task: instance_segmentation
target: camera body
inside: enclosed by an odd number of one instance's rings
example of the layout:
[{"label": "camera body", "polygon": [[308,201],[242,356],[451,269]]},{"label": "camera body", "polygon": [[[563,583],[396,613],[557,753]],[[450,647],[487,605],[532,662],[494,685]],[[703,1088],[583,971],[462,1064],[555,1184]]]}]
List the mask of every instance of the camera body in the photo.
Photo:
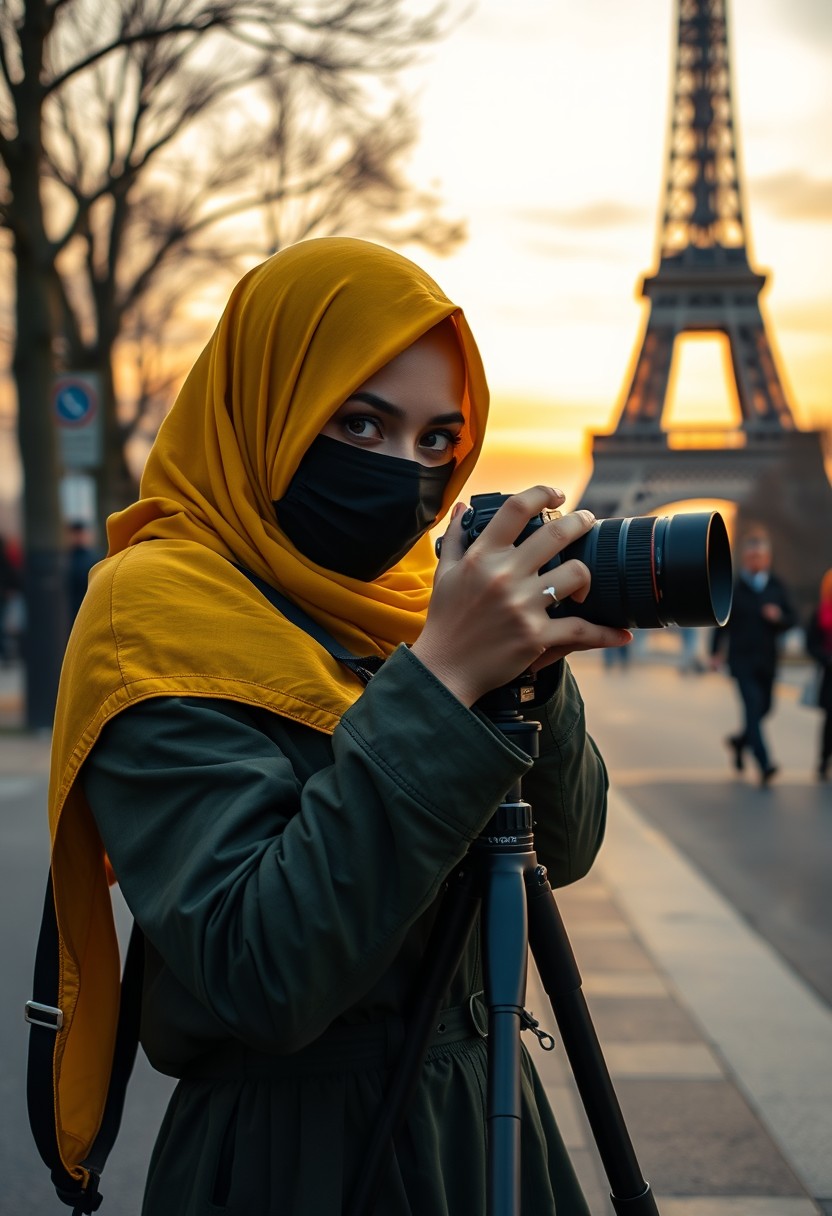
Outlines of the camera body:
[{"label": "camera body", "polygon": [[[623,628],[661,628],[669,625],[690,626],[724,625],[729,617],[733,591],[733,574],[730,546],[724,521],[718,512],[694,512],[672,516],[649,516],[596,520],[589,531],[558,554],[539,571],[545,573],[574,558],[583,561],[591,573],[591,588],[583,604],[567,599],[549,610],[552,616],[577,616],[594,623]],[[462,519],[467,547],[477,539],[509,495],[493,493],[472,496],[470,509]],[[546,510],[531,519],[515,543],[520,544],[557,514]]]}]

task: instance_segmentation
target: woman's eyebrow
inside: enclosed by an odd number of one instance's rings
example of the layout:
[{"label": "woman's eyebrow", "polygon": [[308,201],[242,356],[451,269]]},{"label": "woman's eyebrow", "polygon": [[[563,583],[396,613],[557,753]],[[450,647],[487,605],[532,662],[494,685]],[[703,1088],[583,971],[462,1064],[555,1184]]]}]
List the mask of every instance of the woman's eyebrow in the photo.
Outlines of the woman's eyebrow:
[{"label": "woman's eyebrow", "polygon": [[[359,391],[350,395],[347,401],[359,401],[393,417],[400,419],[405,417],[405,411],[400,407],[370,391]],[[430,420],[432,424],[463,424],[465,420],[464,415],[458,411],[452,411],[435,416]]]},{"label": "woman's eyebrow", "polygon": [[352,394],[348,399],[362,402],[394,417],[402,419],[405,415],[405,411],[399,407],[374,393],[367,391],[359,391]]}]

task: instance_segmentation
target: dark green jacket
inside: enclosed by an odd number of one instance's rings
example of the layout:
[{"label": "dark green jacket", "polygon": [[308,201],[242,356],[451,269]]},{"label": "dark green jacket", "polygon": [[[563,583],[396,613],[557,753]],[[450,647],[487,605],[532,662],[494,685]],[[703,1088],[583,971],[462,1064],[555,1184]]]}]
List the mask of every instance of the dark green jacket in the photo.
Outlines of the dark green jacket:
[{"label": "dark green jacket", "polygon": [[[380,1104],[387,1069],[400,1048],[402,1016],[445,880],[519,776],[536,815],[535,844],[555,886],[585,875],[602,840],[606,800],[606,770],[585,731],[582,702],[567,665],[546,708],[534,711],[543,723],[540,758],[534,765],[481,715],[466,709],[403,646],[389,659],[330,737],[266,711],[218,700],[161,697],[130,708],[107,725],[81,776],[122,891],[148,942],[141,1042],[154,1068],[180,1078],[153,1155],[144,1208],[146,1216],[339,1216],[356,1176]],[[377,1210],[379,1216],[474,1216],[485,1211],[485,1046],[467,1016],[457,1011],[436,1032]],[[524,1057],[523,1211],[531,1216],[569,1216],[587,1211],[531,1061]],[[458,1011],[482,985],[476,934],[443,1005]]]}]

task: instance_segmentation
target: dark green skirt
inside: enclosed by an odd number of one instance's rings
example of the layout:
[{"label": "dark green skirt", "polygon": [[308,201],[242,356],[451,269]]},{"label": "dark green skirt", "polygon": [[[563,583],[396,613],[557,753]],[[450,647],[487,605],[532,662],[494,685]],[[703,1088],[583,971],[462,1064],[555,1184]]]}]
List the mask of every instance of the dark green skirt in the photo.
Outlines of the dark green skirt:
[{"label": "dark green skirt", "polygon": [[[142,1216],[341,1216],[361,1171],[397,1046],[391,1039],[379,1052],[378,1042],[360,1043],[346,1052],[337,1045],[314,1044],[296,1057],[266,1057],[230,1048],[194,1065],[175,1090],[153,1154]],[[422,1078],[382,1187],[376,1210],[377,1216],[478,1216],[486,1211],[486,1110],[487,1050],[484,1041],[468,1029],[430,1047],[422,1069]],[[522,1212],[530,1216],[588,1216],[588,1211],[537,1074],[523,1051]]]}]

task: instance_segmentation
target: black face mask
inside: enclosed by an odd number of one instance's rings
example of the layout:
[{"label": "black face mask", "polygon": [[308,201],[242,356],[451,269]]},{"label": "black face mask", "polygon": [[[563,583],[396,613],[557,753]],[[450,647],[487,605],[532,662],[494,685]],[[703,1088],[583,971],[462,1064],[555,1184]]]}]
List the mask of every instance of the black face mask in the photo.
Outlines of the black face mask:
[{"label": "black face mask", "polygon": [[431,466],[358,448],[325,435],[318,435],[304,455],[284,497],[273,504],[280,527],[300,552],[321,567],[368,583],[395,565],[433,524],[441,509],[444,493],[455,466],[454,460],[440,466]]}]

